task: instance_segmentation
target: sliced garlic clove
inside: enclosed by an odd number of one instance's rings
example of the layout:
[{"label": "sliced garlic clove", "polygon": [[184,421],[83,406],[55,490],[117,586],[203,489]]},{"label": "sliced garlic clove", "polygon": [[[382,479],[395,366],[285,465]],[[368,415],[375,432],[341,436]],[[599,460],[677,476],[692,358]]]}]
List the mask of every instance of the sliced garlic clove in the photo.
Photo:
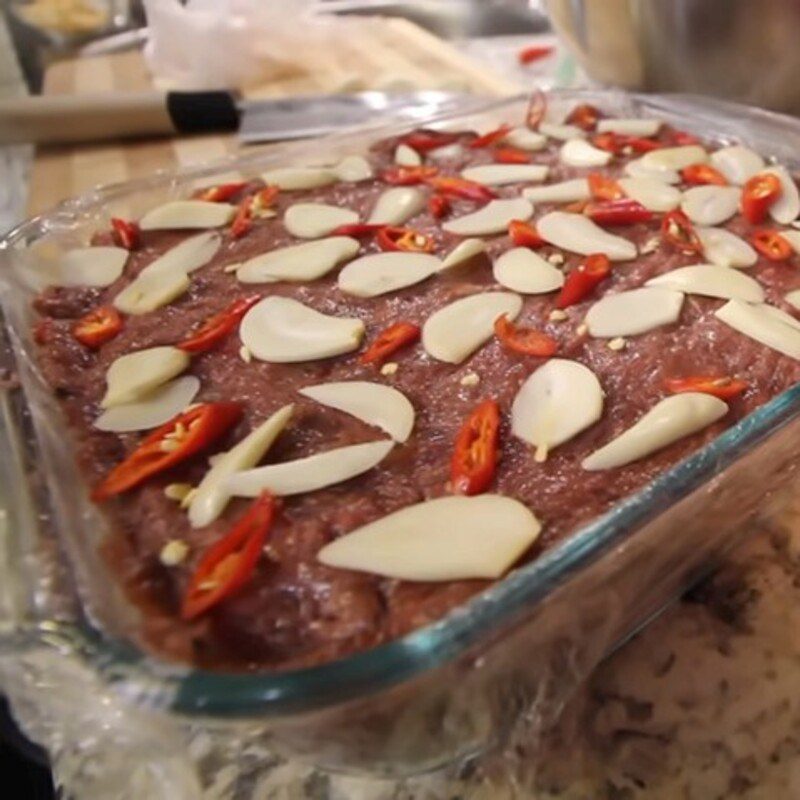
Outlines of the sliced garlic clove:
[{"label": "sliced garlic clove", "polygon": [[344,267],[338,275],[338,287],[344,293],[360,297],[373,297],[398,290],[418,283],[426,279],[441,269],[442,263],[437,257],[428,254],[404,252],[384,252],[364,256],[353,261]]},{"label": "sliced garlic clove", "polygon": [[389,435],[394,441],[402,443],[407,441],[412,431],[415,418],[414,408],[405,395],[392,387],[377,383],[364,381],[345,381],[321,384],[300,389],[299,393],[320,403],[351,415],[368,424],[379,428]]},{"label": "sliced garlic clove", "polygon": [[800,253],[800,231],[783,230],[779,233],[788,241],[792,248],[796,253]]},{"label": "sliced garlic clove", "polygon": [[554,139],[565,141],[580,139],[585,139],[587,135],[585,131],[577,126],[565,124],[557,124],[546,122],[542,122],[539,126],[539,132],[545,136]]},{"label": "sliced garlic clove", "polygon": [[703,246],[703,254],[708,261],[719,266],[739,268],[754,266],[758,259],[758,255],[752,246],[742,238],[723,228],[697,226],[695,230]]},{"label": "sliced garlic clove", "polygon": [[422,192],[414,188],[408,187],[395,187],[382,193],[379,197],[368,220],[368,224],[382,224],[396,226],[402,225],[423,210],[425,206],[425,198]]},{"label": "sliced garlic clove", "polygon": [[561,288],[564,282],[564,274],[539,255],[528,248],[518,247],[503,253],[494,263],[493,272],[495,280],[507,289],[524,294],[539,294],[551,292]]},{"label": "sliced garlic clove", "polygon": [[183,376],[170,381],[158,387],[134,401],[113,406],[102,413],[94,422],[94,427],[102,431],[121,433],[153,429],[164,424],[186,408],[194,399],[200,388],[200,380],[194,376]]},{"label": "sliced garlic clove", "polygon": [[800,328],[790,324],[772,312],[781,310],[765,305],[751,305],[738,300],[731,300],[715,312],[715,316],[734,329],[762,344],[795,359],[800,360]]},{"label": "sliced garlic clove", "polygon": [[649,152],[641,157],[640,162],[644,168],[654,170],[674,170],[678,171],[694,164],[704,163],[708,161],[708,154],[704,148],[698,145],[686,145],[675,147],[658,149]]},{"label": "sliced garlic clove", "polygon": [[651,178],[669,184],[677,184],[681,182],[681,176],[679,172],[673,169],[653,167],[649,167],[643,164],[641,158],[630,160],[625,164],[624,169],[625,174],[633,178]]},{"label": "sliced garlic clove", "polygon": [[139,223],[141,230],[215,228],[225,225],[231,220],[236,210],[235,206],[231,204],[198,200],[180,200],[166,203],[151,210],[140,219]]},{"label": "sliced garlic clove", "polygon": [[569,440],[599,420],[602,414],[604,394],[597,378],[591,370],[578,362],[564,359],[552,359],[534,371],[522,385],[513,402],[511,412],[512,434],[537,448],[537,457],[542,460],[549,451]]},{"label": "sliced garlic clove", "polygon": [[293,236],[298,238],[315,239],[327,236],[337,228],[343,225],[350,225],[358,222],[360,216],[355,212],[345,208],[319,203],[299,203],[289,207],[286,211],[283,220],[286,230]]},{"label": "sliced garlic clove", "polygon": [[113,305],[125,314],[138,315],[151,312],[168,304],[182,295],[190,287],[190,277],[183,271],[168,271],[161,269],[152,272],[145,268],[127,287],[116,295],[113,301]]},{"label": "sliced garlic clove", "polygon": [[541,133],[533,131],[526,127],[514,128],[505,136],[503,141],[512,147],[529,152],[536,151],[543,149],[547,146],[547,137]]},{"label": "sliced garlic clove", "polygon": [[421,166],[423,162],[421,155],[415,150],[409,146],[401,143],[395,150],[394,157],[394,162],[401,166]]},{"label": "sliced garlic clove", "polygon": [[358,348],[364,333],[364,324],[358,318],[342,318],[325,315],[291,298],[271,296],[259,302],[246,313],[240,325],[240,339],[254,357],[264,361],[279,363],[289,363],[326,358],[353,351]]},{"label": "sliced garlic clove", "polygon": [[596,167],[608,165],[613,155],[605,150],[595,147],[588,142],[582,139],[571,139],[564,144],[561,148],[559,154],[560,161],[564,164],[574,167]]},{"label": "sliced garlic clove", "polygon": [[684,295],[680,292],[670,289],[654,288],[639,288],[603,297],[590,308],[586,316],[585,322],[591,335],[600,338],[611,338],[637,335],[677,321],[684,301]]},{"label": "sliced garlic clove", "polygon": [[787,293],[784,297],[785,301],[796,309],[800,310],[800,290],[794,290]]},{"label": "sliced garlic clove", "polygon": [[289,191],[311,189],[326,186],[336,182],[337,177],[334,171],[328,168],[308,167],[286,167],[273,169],[263,173],[261,177],[266,184],[275,186],[282,190]]},{"label": "sliced garlic clove", "polygon": [[222,240],[218,232],[204,232],[190,237],[168,250],[148,265],[140,274],[161,271],[171,272],[176,271],[190,273],[206,265],[216,254],[221,246]]},{"label": "sliced garlic clove", "polygon": [[656,135],[662,126],[662,121],[655,119],[631,118],[606,118],[598,121],[597,127],[598,133],[609,132],[637,137],[651,137]]},{"label": "sliced garlic clove", "polygon": [[318,553],[317,559],[328,566],[365,572],[403,580],[424,582],[498,578],[507,572],[538,537],[542,526],[529,509],[517,500],[499,495],[483,494],[472,497],[442,497],[408,506],[353,531],[324,546]]},{"label": "sliced garlic clove", "polygon": [[254,257],[243,263],[236,272],[237,279],[244,283],[260,283],[284,280],[297,282],[315,280],[322,277],[338,265],[354,257],[360,249],[360,242],[352,237],[337,236],[277,249]]},{"label": "sliced garlic clove", "polygon": [[781,194],[778,198],[769,208],[769,213],[772,219],[781,224],[787,225],[795,220],[800,214],[800,193],[794,179],[783,166],[774,166],[762,171],[777,176],[780,181],[782,190]]},{"label": "sliced garlic clove", "polygon": [[123,248],[98,246],[73,249],[63,254],[56,264],[53,270],[48,270],[47,284],[66,287],[83,286],[100,288],[109,286],[121,276],[130,253]]},{"label": "sliced garlic clove", "polygon": [[234,473],[225,482],[225,488],[236,496],[257,497],[264,489],[277,496],[287,496],[313,491],[351,479],[373,468],[388,455],[395,443],[390,439],[342,447],[292,461],[269,465]]},{"label": "sliced garlic clove", "polygon": [[775,306],[765,303],[758,306],[763,312],[791,327],[800,330],[800,320],[799,320],[789,313]]},{"label": "sliced garlic clove", "polygon": [[758,282],[744,273],[725,267],[714,265],[694,265],[676,269],[658,276],[646,282],[645,286],[659,286],[690,294],[726,299],[736,299],[753,303],[760,303],[764,301],[764,290]]},{"label": "sliced garlic clove", "polygon": [[523,189],[522,196],[533,203],[567,203],[590,199],[591,195],[587,179],[583,178],[578,178],[551,184]]},{"label": "sliced garlic clove", "polygon": [[485,164],[464,169],[461,174],[463,178],[487,186],[500,186],[518,183],[541,182],[547,178],[549,168],[543,165],[525,164]]},{"label": "sliced garlic clove", "polygon": [[358,182],[370,179],[374,177],[374,172],[370,163],[364,156],[352,155],[344,158],[332,169],[339,180],[346,182]]},{"label": "sliced garlic clove", "polygon": [[505,292],[490,292],[470,296],[455,301],[433,313],[424,324],[422,334],[422,343],[425,350],[430,356],[438,360],[450,363],[460,363],[468,357],[491,337],[494,331],[494,324],[498,317],[505,315],[512,321],[518,316],[522,307],[522,298],[516,294]]},{"label": "sliced garlic clove", "polygon": [[740,188],[727,186],[706,185],[691,188],[685,191],[681,203],[681,209],[694,224],[705,226],[714,226],[725,222],[736,214],[738,210],[741,193]]},{"label": "sliced garlic clove", "polygon": [[446,232],[464,236],[476,236],[496,234],[506,231],[509,223],[516,219],[524,221],[530,218],[533,213],[533,206],[529,201],[521,198],[493,200],[483,207],[476,211],[444,223],[442,227]]},{"label": "sliced garlic clove", "polygon": [[139,400],[158,387],[180,374],[188,366],[190,359],[188,354],[178,348],[170,346],[159,346],[138,351],[121,356],[112,363],[106,373],[107,390],[100,404],[103,409]]},{"label": "sliced garlic clove", "polygon": [[657,179],[644,177],[633,178],[629,177],[619,179],[619,184],[626,196],[638,202],[646,208],[655,212],[666,212],[675,209],[681,203],[682,195],[678,189]]},{"label": "sliced garlic clove", "polygon": [[446,256],[441,265],[441,271],[464,263],[485,252],[486,248],[485,242],[481,239],[477,238],[470,238],[462,241]]},{"label": "sliced garlic clove", "polygon": [[687,392],[671,396],[660,401],[630,428],[582,461],[582,468],[593,471],[617,468],[641,459],[683,438],[701,430],[724,416],[728,410],[727,403],[706,393]]},{"label": "sliced garlic clove", "polygon": [[633,243],[619,236],[608,233],[582,214],[554,211],[545,215],[536,222],[537,231],[546,241],[560,248],[583,255],[589,255],[595,253],[603,253],[612,261],[630,260],[636,257],[637,251]]},{"label": "sliced garlic clove", "polygon": [[457,142],[435,149],[426,154],[428,159],[439,162],[460,158],[464,153],[464,149],[462,145]]},{"label": "sliced garlic clove", "polygon": [[764,161],[762,157],[751,149],[741,145],[724,147],[712,153],[710,157],[711,164],[733,185],[742,185],[754,175],[764,169]]},{"label": "sliced garlic clove", "polygon": [[220,516],[231,498],[231,493],[227,484],[229,477],[235,473],[253,468],[262,460],[291,418],[294,406],[290,403],[278,410],[241,440],[233,448],[218,456],[195,490],[188,509],[188,518],[192,527],[199,528],[210,524]]}]

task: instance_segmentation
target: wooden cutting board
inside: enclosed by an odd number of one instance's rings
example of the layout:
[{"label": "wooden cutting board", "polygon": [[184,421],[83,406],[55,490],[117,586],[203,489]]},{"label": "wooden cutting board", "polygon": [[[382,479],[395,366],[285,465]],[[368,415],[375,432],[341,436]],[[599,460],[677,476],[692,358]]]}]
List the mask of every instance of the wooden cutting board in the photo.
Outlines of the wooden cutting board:
[{"label": "wooden cutting board", "polygon": [[[279,96],[340,91],[348,83],[361,89],[384,88],[387,83],[406,83],[419,88],[450,87],[486,95],[514,94],[523,88],[465,57],[453,46],[406,20],[376,17],[353,20],[352,34],[335,38],[324,51],[310,54],[288,74],[244,92],[248,97]],[[33,215],[48,209],[63,199],[82,193],[102,184],[119,182],[146,175],[156,170],[187,166],[222,157],[239,146],[234,136],[202,136],[75,146],[45,147],[37,151],[31,175],[28,210]],[[122,53],[58,62],[51,66],[45,77],[44,94],[54,94],[142,91],[153,87],[140,51]]]}]

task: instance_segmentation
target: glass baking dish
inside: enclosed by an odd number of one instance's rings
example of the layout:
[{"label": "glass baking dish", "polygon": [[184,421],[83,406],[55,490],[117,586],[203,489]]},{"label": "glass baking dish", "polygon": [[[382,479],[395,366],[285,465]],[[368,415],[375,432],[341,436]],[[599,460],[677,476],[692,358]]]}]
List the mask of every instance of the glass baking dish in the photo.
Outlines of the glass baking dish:
[{"label": "glass baking dish", "polygon": [[[122,596],[96,552],[105,524],[90,502],[62,433],[60,411],[38,372],[30,343],[30,301],[37,282],[30,277],[41,254],[81,244],[111,216],[137,216],[148,208],[233,172],[252,176],[273,164],[318,162],[363,150],[376,138],[410,129],[407,120],[401,127],[384,125],[244,156],[196,169],[99,189],[18,227],[0,245],[3,322],[2,368],[20,379],[6,382],[0,407],[0,497],[5,512],[0,533],[0,675],[27,727],[54,750],[78,758],[73,739],[89,738],[92,759],[105,752],[108,765],[123,760],[181,763],[181,775],[195,774],[199,758],[190,744],[201,731],[218,757],[213,763],[242,766],[257,745],[263,753],[288,755],[324,770],[356,772],[395,778],[463,764],[466,759],[541,730],[580,680],[603,657],[700,576],[742,534],[769,497],[788,481],[800,448],[800,385],[784,392],[631,497],[438,622],[378,648],[315,668],[282,673],[220,674],[164,661],[140,647],[136,635],[137,611]],[[704,98],[644,96],[582,89],[551,94],[552,107],[590,102],[617,116],[655,116],[691,132],[723,141],[740,140],[794,168],[800,151],[800,122],[788,117]],[[444,129],[482,128],[523,118],[528,98],[520,96],[413,123]]]}]

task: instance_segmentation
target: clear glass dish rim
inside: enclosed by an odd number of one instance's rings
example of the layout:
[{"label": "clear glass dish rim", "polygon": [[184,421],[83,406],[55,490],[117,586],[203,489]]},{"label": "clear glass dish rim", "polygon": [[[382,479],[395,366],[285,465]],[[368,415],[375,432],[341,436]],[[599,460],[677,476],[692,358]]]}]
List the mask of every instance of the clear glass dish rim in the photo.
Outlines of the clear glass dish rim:
[{"label": "clear glass dish rim", "polygon": [[[673,466],[635,494],[438,621],[385,644],[321,666],[283,672],[223,673],[169,663],[97,629],[84,617],[76,621],[46,620],[38,625],[39,639],[75,653],[109,683],[121,685],[124,692],[181,714],[237,718],[279,716],[322,709],[379,692],[465,655],[483,636],[502,624],[511,624],[525,608],[541,601],[575,574],[636,533],[637,529],[701,486],[762,441],[800,415],[800,383],[761,406],[691,456]],[[265,162],[267,155],[237,156],[191,169],[156,173],[148,177],[103,187],[63,202],[53,210],[27,220],[0,238],[0,253],[39,236],[46,219],[86,211],[119,194],[127,194],[177,178],[181,180],[222,171],[232,164],[244,166],[250,161]],[[788,124],[800,135],[800,122],[782,115],[733,103],[683,95],[642,95],[614,90],[574,89],[551,92],[563,99],[621,101],[658,108],[661,102],[665,111],[711,109],[711,113],[742,114],[752,122]],[[518,95],[460,108],[416,123],[435,126],[523,101],[528,95]],[[357,132],[394,133],[412,126],[407,122],[361,128]],[[303,148],[303,143],[281,149],[282,154]]]}]

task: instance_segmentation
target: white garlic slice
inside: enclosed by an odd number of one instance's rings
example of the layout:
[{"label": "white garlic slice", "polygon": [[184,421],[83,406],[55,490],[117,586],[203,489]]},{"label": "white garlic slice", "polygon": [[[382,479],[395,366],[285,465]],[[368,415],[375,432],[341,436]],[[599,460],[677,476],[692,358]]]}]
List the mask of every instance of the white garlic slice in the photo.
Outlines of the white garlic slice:
[{"label": "white garlic slice", "polygon": [[422,156],[416,150],[405,144],[401,143],[395,150],[394,157],[394,162],[401,166],[419,166],[423,164]]},{"label": "white garlic slice", "polygon": [[742,145],[724,147],[712,153],[710,157],[711,164],[733,185],[742,185],[754,175],[764,169],[764,161],[760,154]]},{"label": "white garlic slice", "polygon": [[495,280],[507,289],[524,294],[539,294],[551,292],[561,288],[564,282],[564,274],[538,254],[527,248],[517,247],[503,253],[494,263],[493,272]]},{"label": "white garlic slice", "polygon": [[637,335],[677,321],[684,301],[684,295],[680,292],[670,289],[654,288],[639,288],[603,297],[590,308],[584,320],[590,334],[595,337],[604,338],[611,338]]},{"label": "white garlic slice", "polygon": [[792,315],[784,310],[769,304],[765,303],[758,306],[760,310],[781,322],[793,328],[800,330],[800,321]]},{"label": "white garlic slice", "polygon": [[370,163],[367,159],[359,155],[351,155],[344,158],[333,168],[333,172],[339,180],[346,182],[358,182],[371,179],[375,175]]},{"label": "white garlic slice", "polygon": [[150,392],[131,402],[119,404],[105,410],[93,423],[94,427],[103,431],[120,433],[153,429],[164,424],[186,408],[194,399],[200,388],[200,380],[194,376],[182,376],[159,386]]},{"label": "white garlic slice", "polygon": [[425,206],[425,198],[422,192],[412,187],[394,187],[383,192],[379,197],[368,220],[368,224],[382,224],[396,226],[402,225],[423,210]]},{"label": "white garlic slice", "polygon": [[659,286],[690,294],[726,299],[737,299],[748,302],[759,303],[764,301],[764,291],[761,285],[751,277],[739,271],[725,267],[707,264],[702,264],[679,268],[660,275],[646,282],[645,286]]},{"label": "white garlic slice", "polygon": [[549,451],[569,440],[599,420],[602,414],[604,394],[596,376],[589,368],[575,361],[555,358],[550,360],[532,373],[522,385],[513,402],[511,412],[512,434],[537,448],[537,457],[542,460]]},{"label": "white garlic slice", "polygon": [[442,225],[443,230],[450,233],[466,236],[475,236],[490,235],[505,232],[510,222],[514,220],[527,220],[533,215],[533,207],[530,201],[520,198],[493,200],[478,210],[447,222]]},{"label": "white garlic slice", "polygon": [[500,578],[538,538],[542,526],[529,509],[517,500],[499,495],[482,494],[473,497],[459,496],[437,498],[406,507],[355,530],[324,546],[318,553],[317,559],[328,566],[365,572],[410,581],[447,581],[478,578]]},{"label": "white garlic slice", "polygon": [[327,236],[340,226],[353,224],[358,222],[360,216],[355,212],[345,208],[319,203],[300,203],[291,206],[286,210],[283,221],[286,229],[293,237],[308,239],[315,239]]},{"label": "white garlic slice", "polygon": [[758,255],[752,246],[742,238],[723,228],[697,226],[695,230],[703,248],[703,254],[708,261],[719,266],[739,268],[754,266],[758,259]]},{"label": "white garlic slice", "polygon": [[686,392],[668,397],[660,401],[630,428],[583,460],[582,467],[590,471],[613,469],[641,459],[671,444],[704,428],[721,418],[728,412],[728,406],[724,401],[705,393]]},{"label": "white garlic slice", "polygon": [[329,185],[337,181],[337,177],[334,171],[328,168],[306,167],[286,167],[273,169],[263,173],[261,177],[266,184],[276,186],[280,189],[286,191],[312,189]]},{"label": "white garlic slice", "polygon": [[426,154],[428,159],[439,162],[460,158],[464,152],[463,146],[457,142],[452,143],[452,144],[436,148]]},{"label": "white garlic slice", "polygon": [[425,350],[430,356],[438,360],[450,363],[460,363],[468,357],[491,337],[494,331],[494,324],[498,317],[506,314],[511,322],[518,316],[522,307],[522,298],[516,294],[505,292],[489,292],[469,296],[455,301],[440,309],[430,316],[424,324],[422,332],[422,343]]},{"label": "white garlic slice", "polygon": [[800,231],[783,230],[779,233],[788,241],[792,248],[796,253],[800,253]]},{"label": "white garlic slice", "polygon": [[176,347],[168,346],[159,346],[138,351],[118,357],[109,367],[106,374],[107,390],[99,405],[105,409],[118,405],[139,400],[153,390],[180,374],[188,366],[190,359],[189,355]]},{"label": "white garlic slice", "polygon": [[783,320],[772,312],[781,310],[765,305],[751,305],[738,300],[731,300],[715,312],[716,317],[739,332],[767,346],[792,358],[800,360],[800,329]]},{"label": "white garlic slice", "polygon": [[633,178],[651,178],[669,184],[677,184],[681,182],[681,176],[679,172],[673,169],[654,167],[649,167],[642,163],[642,159],[638,158],[630,161],[625,164],[624,169],[625,174]]},{"label": "white garlic slice", "polygon": [[216,232],[204,232],[190,237],[168,250],[148,265],[140,274],[162,271],[168,272],[177,271],[189,273],[206,265],[217,254],[222,242],[221,236]]},{"label": "white garlic slice", "polygon": [[394,441],[389,439],[342,447],[292,461],[268,465],[234,473],[225,480],[225,486],[234,496],[257,497],[264,489],[277,496],[287,496],[313,491],[351,479],[375,467],[393,449]]},{"label": "white garlic slice", "polygon": [[322,277],[339,264],[354,257],[360,249],[359,240],[349,237],[337,236],[276,249],[250,259],[239,266],[236,276],[239,281],[245,283],[260,283],[284,280],[297,282],[315,280]]},{"label": "white garlic slice", "polygon": [[446,256],[441,265],[442,270],[462,264],[485,252],[486,248],[485,242],[481,239],[477,238],[470,238],[462,241]]},{"label": "white garlic slice", "polygon": [[180,200],[166,203],[151,210],[140,219],[139,223],[141,230],[215,228],[225,225],[231,220],[237,208],[231,204],[196,200]]},{"label": "white garlic slice", "polygon": [[682,195],[678,189],[655,178],[641,177],[634,178],[628,177],[617,180],[626,196],[638,202],[650,211],[659,212],[666,212],[677,208],[681,201]]},{"label": "white garlic slice", "polygon": [[567,141],[577,139],[585,139],[587,135],[585,131],[577,126],[566,124],[556,124],[548,122],[542,122],[539,126],[538,131],[546,137],[563,141]]},{"label": "white garlic slice", "polygon": [[737,187],[709,185],[703,185],[690,188],[684,192],[680,208],[695,225],[714,226],[725,222],[738,212],[741,190]]},{"label": "white garlic slice", "polygon": [[116,295],[113,301],[113,305],[122,312],[132,315],[138,315],[150,312],[169,304],[183,294],[190,287],[190,279],[185,271],[168,271],[161,269],[151,272],[147,267],[126,287]]},{"label": "white garlic slice", "polygon": [[344,318],[325,315],[291,298],[270,296],[255,305],[245,314],[240,326],[240,339],[254,357],[264,361],[279,363],[289,363],[326,358],[353,351],[358,348],[364,333],[364,323],[356,318]]},{"label": "white garlic slice", "polygon": [[547,146],[547,137],[541,133],[532,130],[526,127],[520,127],[512,129],[505,137],[503,141],[509,145],[518,149],[531,152],[541,150]]},{"label": "white garlic slice", "polygon": [[225,453],[218,455],[194,492],[188,510],[188,518],[192,527],[199,528],[210,524],[217,519],[224,510],[232,496],[227,483],[230,476],[236,473],[253,468],[261,461],[290,420],[295,406],[290,404],[282,407]]},{"label": "white garlic slice", "polygon": [[637,137],[651,137],[656,135],[662,126],[662,121],[655,119],[633,118],[606,118],[598,120],[597,127],[598,133],[609,132]]},{"label": "white garlic slice", "polygon": [[540,182],[547,178],[549,168],[543,165],[527,164],[485,164],[464,169],[461,174],[463,178],[487,186],[502,186],[517,183]]},{"label": "white garlic slice", "polygon": [[525,188],[522,192],[523,197],[535,204],[552,202],[557,203],[567,203],[590,199],[591,195],[587,178],[577,178],[547,185]]},{"label": "white garlic slice", "polygon": [[595,167],[608,165],[612,157],[611,153],[596,147],[582,139],[571,139],[562,146],[559,153],[559,157],[562,163],[574,167]]},{"label": "white garlic slice", "polygon": [[367,255],[352,261],[341,270],[338,277],[338,287],[344,293],[360,297],[374,297],[414,285],[426,279],[441,269],[441,261],[434,256],[422,253],[400,252],[384,252]]},{"label": "white garlic slice", "polygon": [[48,264],[46,270],[48,285],[68,287],[76,286],[107,287],[113,283],[121,276],[129,255],[127,250],[115,247],[98,246],[73,249],[64,253],[52,268]]},{"label": "white garlic slice", "polygon": [[793,178],[783,165],[766,168],[763,172],[777,176],[781,184],[782,191],[780,196],[769,208],[769,214],[773,220],[781,224],[787,225],[795,220],[800,214],[800,193]]},{"label": "white garlic slice", "polygon": [[704,148],[698,145],[686,145],[674,147],[657,149],[644,154],[639,161],[645,169],[658,170],[680,170],[691,165],[708,162],[708,154]]},{"label": "white garlic slice", "polygon": [[396,389],[382,384],[365,381],[344,381],[321,384],[300,389],[299,393],[322,404],[349,414],[370,425],[378,427],[390,436],[394,441],[402,443],[407,441],[412,431],[415,418],[414,408],[406,396]]},{"label": "white garlic slice", "polygon": [[785,301],[796,309],[800,310],[800,290],[794,290],[787,293],[784,297]]},{"label": "white garlic slice", "polygon": [[557,211],[542,216],[536,223],[537,232],[548,242],[560,248],[583,255],[589,255],[595,253],[603,253],[612,261],[630,260],[637,256],[636,246],[628,240],[605,231],[584,215]]}]

